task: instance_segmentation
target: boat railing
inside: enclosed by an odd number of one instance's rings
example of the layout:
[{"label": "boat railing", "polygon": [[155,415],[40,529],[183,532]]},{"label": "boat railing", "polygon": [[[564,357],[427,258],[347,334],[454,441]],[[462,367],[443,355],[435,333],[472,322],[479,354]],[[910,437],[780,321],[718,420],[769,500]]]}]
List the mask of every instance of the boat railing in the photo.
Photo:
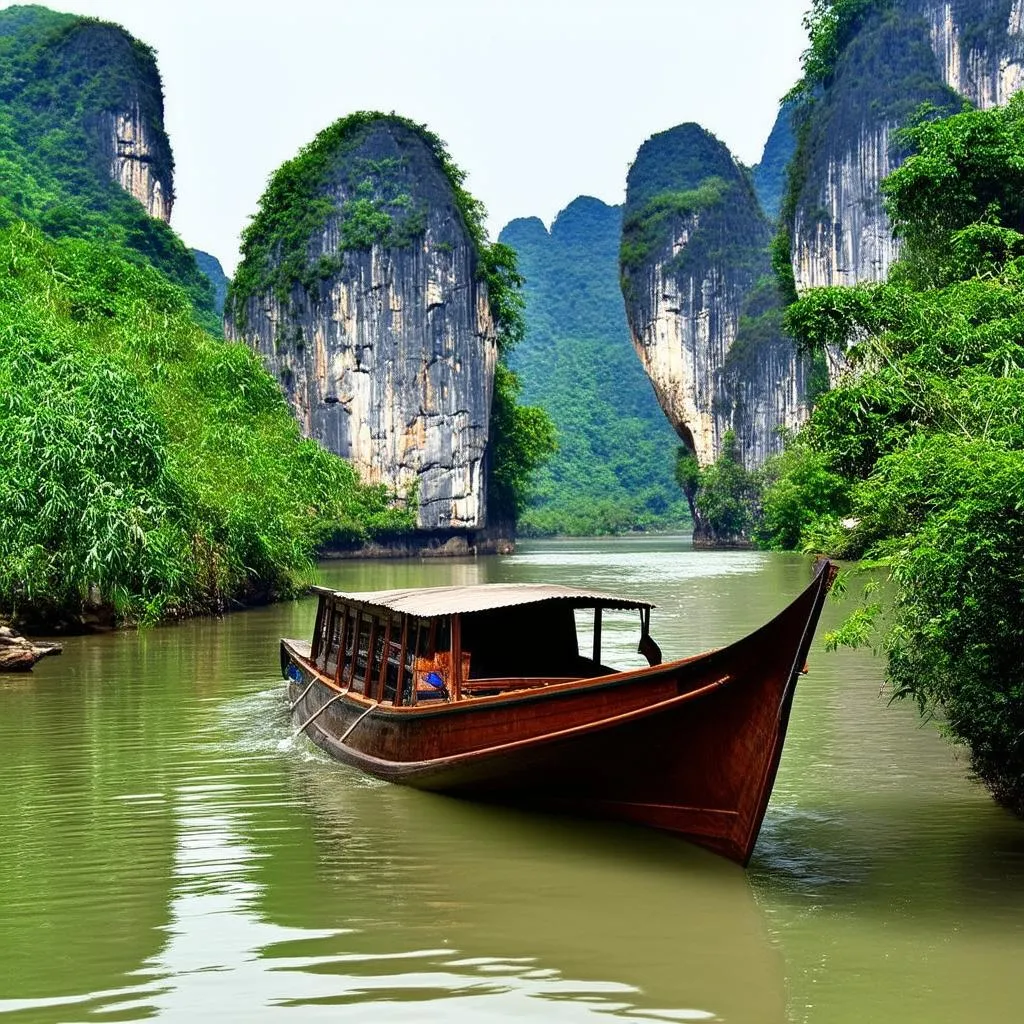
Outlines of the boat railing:
[{"label": "boat railing", "polygon": [[575,676],[566,677],[504,678],[486,678],[465,680],[462,684],[462,694],[470,696],[481,696],[485,690],[487,694],[525,689],[534,689],[564,683],[574,682],[581,677]]}]

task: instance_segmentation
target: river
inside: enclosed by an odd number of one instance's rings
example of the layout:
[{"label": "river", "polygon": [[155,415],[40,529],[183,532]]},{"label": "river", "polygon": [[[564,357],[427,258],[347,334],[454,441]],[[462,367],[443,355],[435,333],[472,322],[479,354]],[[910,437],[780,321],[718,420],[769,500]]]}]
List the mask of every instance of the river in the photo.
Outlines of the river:
[{"label": "river", "polygon": [[[214,619],[68,640],[61,658],[45,659],[31,676],[0,678],[0,1018],[14,1022],[142,1020],[445,1022],[539,1021],[920,1022],[1024,1020],[1024,824],[1001,811],[968,776],[963,757],[909,706],[890,706],[879,692],[883,664],[868,652],[823,653],[820,634],[844,614],[831,603],[797,692],[786,750],[753,863],[747,872],[681,841],[642,829],[538,815],[422,794],[364,778],[292,736],[276,650],[279,635],[309,637],[316,606],[308,599]],[[525,543],[515,556],[474,561],[352,562],[324,565],[323,582],[346,590],[501,581],[550,581],[614,590],[656,601],[651,630],[669,659],[736,639],[773,615],[810,578],[807,558],[750,552],[693,552],[684,538]],[[605,658],[620,667],[642,664],[617,619],[605,626]]]}]

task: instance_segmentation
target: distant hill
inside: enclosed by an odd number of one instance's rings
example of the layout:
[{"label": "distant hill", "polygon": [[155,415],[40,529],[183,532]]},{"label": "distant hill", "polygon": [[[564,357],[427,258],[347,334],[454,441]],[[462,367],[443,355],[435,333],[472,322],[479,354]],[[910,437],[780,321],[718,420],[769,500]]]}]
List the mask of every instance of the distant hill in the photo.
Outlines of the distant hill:
[{"label": "distant hill", "polygon": [[777,118],[766,142],[760,162],[752,168],[753,183],[762,209],[769,219],[774,221],[778,218],[786,186],[786,174],[788,165],[796,150],[796,138],[793,121],[794,110],[791,104],[781,106]]},{"label": "distant hill", "polygon": [[192,249],[191,251],[201,272],[209,279],[214,291],[214,309],[219,318],[223,316],[225,302],[229,279],[225,273],[219,260],[212,255],[197,249]]},{"label": "distant hill", "polygon": [[638,529],[668,529],[690,524],[685,503],[673,477],[674,452],[680,441],[662,412],[631,343],[619,286],[618,259],[622,211],[593,198],[579,197],[557,216],[549,232],[538,218],[517,219],[505,226],[498,239],[518,251],[520,272],[525,276],[527,335],[509,360],[524,382],[523,400],[541,406],[551,415],[559,431],[560,451],[538,475],[537,495],[519,522],[521,534],[597,534]]}]

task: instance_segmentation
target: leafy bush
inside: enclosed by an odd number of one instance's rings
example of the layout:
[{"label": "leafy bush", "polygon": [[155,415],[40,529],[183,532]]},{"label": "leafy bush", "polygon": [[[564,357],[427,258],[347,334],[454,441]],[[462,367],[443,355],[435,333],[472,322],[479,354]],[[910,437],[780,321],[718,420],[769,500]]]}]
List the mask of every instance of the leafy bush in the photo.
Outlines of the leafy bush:
[{"label": "leafy bush", "polygon": [[[918,439],[909,448],[884,459],[868,494],[886,501],[878,514],[892,513],[891,534],[903,527],[903,536],[893,536],[883,548],[890,556],[892,577],[897,585],[893,624],[887,636],[888,678],[896,696],[915,700],[923,713],[937,718],[949,736],[969,746],[972,768],[1000,801],[1024,816],[1024,660],[1021,656],[1024,603],[1024,451],[1005,449],[984,439],[939,436]],[[903,507],[893,508],[897,495]]]},{"label": "leafy bush", "polygon": [[809,540],[812,529],[821,530],[821,525],[849,513],[850,505],[850,483],[837,473],[829,469],[825,457],[804,444],[797,442],[789,445],[784,452],[768,461],[761,471],[761,515],[755,531],[756,538],[763,547],[779,550],[801,550]]},{"label": "leafy bush", "polygon": [[744,468],[735,433],[729,429],[723,437],[720,455],[712,465],[702,468],[687,448],[679,448],[677,457],[676,477],[693,511],[695,539],[721,544],[745,544],[750,540],[758,515],[759,490],[757,476]]},{"label": "leafy bush", "polygon": [[555,430],[549,416],[540,408],[516,404],[522,387],[518,376],[503,363],[499,362],[496,368],[490,426],[492,469],[489,483],[490,491],[488,498],[489,510],[498,519],[515,521],[525,508],[530,498],[533,473],[557,450]]},{"label": "leafy bush", "polygon": [[293,593],[308,577],[316,547],[334,534],[353,539],[410,526],[410,515],[393,508],[386,492],[360,486],[352,468],[312,441],[303,441],[275,383],[248,349],[216,340],[197,326],[188,295],[150,267],[137,265],[110,246],[73,239],[51,243],[23,224],[0,232],[0,322],[5,340],[0,356],[0,516],[0,608],[24,617],[76,616],[89,602],[110,605],[122,619],[147,619],[219,608],[227,602]]}]

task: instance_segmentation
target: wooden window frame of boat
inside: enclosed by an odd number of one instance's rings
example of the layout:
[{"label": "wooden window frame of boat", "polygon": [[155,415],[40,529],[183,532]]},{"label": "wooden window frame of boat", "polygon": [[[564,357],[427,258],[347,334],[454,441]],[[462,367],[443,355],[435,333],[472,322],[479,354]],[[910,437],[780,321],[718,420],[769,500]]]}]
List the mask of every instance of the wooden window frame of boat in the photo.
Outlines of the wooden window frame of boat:
[{"label": "wooden window frame of boat", "polygon": [[385,704],[389,703],[393,706],[399,706],[401,693],[400,689],[402,668],[401,655],[401,648],[395,657],[396,665],[396,686],[394,696],[390,702],[386,699],[388,675],[392,658],[392,648],[401,642],[395,638],[404,632],[405,615],[394,611],[388,611],[386,620],[387,624],[382,655],[382,662],[378,685],[378,703]]},{"label": "wooden window frame of boat", "polygon": [[343,687],[351,688],[357,652],[358,638],[360,622],[360,609],[352,605],[346,605],[346,644],[348,639],[349,619],[351,615],[352,654],[350,659],[345,651],[345,663],[343,671],[339,676],[339,684]]},{"label": "wooden window frame of boat", "polygon": [[[349,691],[380,704],[384,703],[392,639],[399,629],[401,634],[395,695],[392,707],[411,707],[417,704],[415,661],[420,656],[419,645],[422,631],[426,631],[426,658],[438,654],[439,617],[418,618],[405,613],[366,607],[357,602],[335,601],[321,596],[315,626],[316,653],[310,657],[316,665],[318,655],[325,652],[324,669],[331,652],[323,650],[325,639],[329,648],[334,616],[344,616],[338,636],[338,657],[332,681],[341,690],[347,683]],[[471,683],[485,683],[490,681],[464,678],[462,659],[462,616],[456,613],[448,616],[449,636],[448,651],[451,669],[449,696],[451,702],[461,701]],[[592,659],[595,666],[602,666],[603,628],[603,605],[595,603]],[[356,672],[360,649],[360,635],[367,619],[370,627],[366,654],[367,662],[361,677]],[[381,661],[374,672],[375,645],[383,629],[384,635]],[[641,634],[649,633],[650,612],[640,609]],[[411,695],[407,705],[404,699],[403,688],[407,675],[412,677]],[[540,682],[523,678],[524,689],[533,689]],[[410,672],[406,663],[411,643],[414,665]],[[571,677],[551,677],[551,682],[569,682]],[[352,640],[351,659],[347,655],[346,646],[351,633]]]},{"label": "wooden window frame of boat", "polygon": [[[338,669],[343,657],[343,648],[340,640],[344,630],[344,621],[339,630],[337,626],[338,616],[342,614],[342,610],[336,602],[331,602],[329,614],[325,614],[325,634],[327,642],[322,671],[328,678],[337,678]],[[329,669],[329,661],[333,652],[335,654],[336,662],[334,671]],[[338,644],[334,643],[337,631]]]},{"label": "wooden window frame of boat", "polygon": [[381,659],[375,682],[375,699],[377,703],[383,703],[390,647],[390,641],[392,629],[392,614],[389,610],[386,614],[384,629],[384,638],[381,650]]},{"label": "wooden window frame of boat", "polygon": [[406,642],[405,653],[405,661],[411,661],[411,665],[403,664],[403,687],[408,677],[411,692],[408,703],[405,702],[403,694],[402,706],[412,706],[415,702],[415,671],[416,647],[419,630],[422,620],[410,615],[406,615],[406,623],[405,638]]},{"label": "wooden window frame of boat", "polygon": [[398,707],[402,706],[403,687],[409,627],[409,617],[406,613],[400,616],[401,626],[401,633],[400,648],[396,689],[393,706]]},{"label": "wooden window frame of boat", "polygon": [[335,614],[341,614],[343,618],[341,630],[339,634],[339,641],[337,662],[334,680],[336,686],[340,686],[342,678],[345,661],[345,650],[349,621],[349,607],[339,602],[335,602]]},{"label": "wooden window frame of boat", "polygon": [[368,614],[370,621],[370,631],[368,639],[367,657],[367,661],[363,679],[363,695],[372,700],[374,696],[370,690],[373,672],[373,656],[378,626],[378,621],[377,616],[370,612]]},{"label": "wooden window frame of boat", "polygon": [[461,700],[462,680],[461,662],[462,658],[462,614],[455,614],[451,616],[450,631],[450,650],[452,685],[450,691],[450,700],[454,702]]},{"label": "wooden window frame of boat", "polygon": [[[360,647],[360,641],[364,620],[371,618],[364,611],[362,607],[356,607],[356,629],[354,640],[351,670],[349,680],[349,691],[359,695],[365,695],[365,677],[369,670],[371,659],[367,650],[367,664],[362,677],[357,677],[357,671]],[[370,621],[372,634],[372,618]]]},{"label": "wooden window frame of boat", "polygon": [[311,646],[310,657],[311,661],[319,667],[319,654],[323,644],[322,630],[324,614],[329,602],[326,596],[321,595],[319,601],[315,621],[313,633],[313,641]]}]

